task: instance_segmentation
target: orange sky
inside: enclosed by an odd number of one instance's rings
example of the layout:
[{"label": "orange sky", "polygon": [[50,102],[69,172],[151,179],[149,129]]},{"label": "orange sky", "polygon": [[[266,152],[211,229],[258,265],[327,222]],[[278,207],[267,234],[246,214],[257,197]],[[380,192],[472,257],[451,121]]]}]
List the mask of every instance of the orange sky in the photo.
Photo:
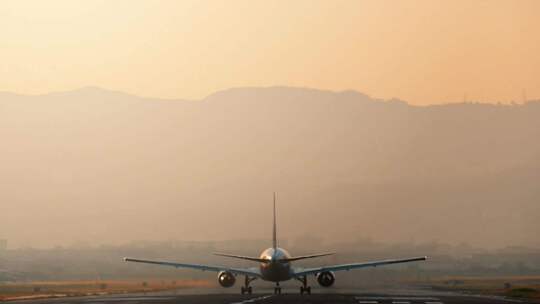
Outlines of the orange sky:
[{"label": "orange sky", "polygon": [[355,89],[376,97],[388,98],[398,97],[416,105],[460,101],[464,99],[486,101],[521,102],[524,94],[529,98],[540,98],[540,1],[530,0],[487,1],[451,0],[383,1],[203,1],[65,0],[37,1],[3,0],[0,5],[0,90],[32,94],[71,89],[91,85],[152,97],[201,98],[217,90],[241,86],[264,86],[279,85],[302,86],[334,90]]}]

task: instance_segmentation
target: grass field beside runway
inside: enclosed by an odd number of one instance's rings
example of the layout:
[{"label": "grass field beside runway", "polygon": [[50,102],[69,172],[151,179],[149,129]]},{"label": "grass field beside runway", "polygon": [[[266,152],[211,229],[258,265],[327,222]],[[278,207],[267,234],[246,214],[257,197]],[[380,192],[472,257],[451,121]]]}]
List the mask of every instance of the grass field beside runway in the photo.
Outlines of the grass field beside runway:
[{"label": "grass field beside runway", "polygon": [[190,288],[210,287],[214,284],[205,280],[180,280],[148,279],[141,279],[137,280],[111,280],[89,281],[50,281],[18,282],[0,283],[0,300],[5,300],[31,298],[64,297],[99,295],[119,293],[127,293],[150,292]]},{"label": "grass field beside runway", "polygon": [[504,296],[516,298],[540,299],[540,276],[500,276],[490,277],[480,276],[476,277],[468,276],[462,276],[460,277],[446,277],[430,281],[429,286],[442,290],[466,292],[473,294],[496,295]]}]

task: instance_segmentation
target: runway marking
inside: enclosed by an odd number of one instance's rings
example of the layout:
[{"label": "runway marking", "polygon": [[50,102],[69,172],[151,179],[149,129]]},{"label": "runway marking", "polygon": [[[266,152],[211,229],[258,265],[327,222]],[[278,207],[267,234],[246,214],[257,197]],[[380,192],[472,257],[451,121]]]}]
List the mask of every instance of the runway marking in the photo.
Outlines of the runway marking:
[{"label": "runway marking", "polygon": [[263,297],[254,298],[250,299],[239,302],[234,302],[229,304],[240,304],[253,303],[259,301],[264,300],[268,298],[272,297],[272,295],[261,296]]},{"label": "runway marking", "polygon": [[385,301],[383,300],[389,301],[387,300],[396,301],[434,301],[436,302],[440,300],[438,298],[430,297],[424,297],[406,296],[408,297],[402,296],[398,296],[394,297],[390,296],[355,296],[356,301],[357,300],[366,300]]},{"label": "runway marking", "polygon": [[151,301],[170,300],[175,298],[173,297],[165,296],[167,297],[159,296],[150,296],[132,297],[134,296],[123,297],[118,297],[105,298],[97,299],[83,299],[82,301],[86,303],[94,304],[99,303],[116,302],[137,301]]},{"label": "runway marking", "polygon": [[418,303],[422,302],[425,304],[445,304],[437,298],[429,297],[400,296],[393,297],[391,296],[355,296],[355,298],[358,302],[358,304],[370,304],[389,303],[390,300],[392,304],[405,304]]}]

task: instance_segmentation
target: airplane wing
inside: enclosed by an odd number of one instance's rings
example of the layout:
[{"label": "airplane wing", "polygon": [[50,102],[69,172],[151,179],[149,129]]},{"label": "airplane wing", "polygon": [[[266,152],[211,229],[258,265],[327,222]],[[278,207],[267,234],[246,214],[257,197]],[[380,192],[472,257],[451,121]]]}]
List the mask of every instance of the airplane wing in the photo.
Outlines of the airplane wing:
[{"label": "airplane wing", "polygon": [[403,259],[395,259],[357,263],[345,264],[317,267],[315,268],[297,269],[294,270],[293,276],[298,277],[306,275],[315,274],[326,271],[337,271],[350,270],[360,268],[371,267],[375,267],[385,265],[403,263],[418,261],[422,261],[427,259],[427,257],[418,257]]},{"label": "airplane wing", "polygon": [[148,260],[132,258],[125,257],[123,261],[151,264],[166,266],[169,266],[177,268],[187,268],[199,270],[204,271],[211,271],[215,272],[226,271],[239,275],[245,275],[255,277],[261,277],[261,274],[258,268],[234,268],[221,266],[217,266],[196,264],[189,264],[164,261]]}]

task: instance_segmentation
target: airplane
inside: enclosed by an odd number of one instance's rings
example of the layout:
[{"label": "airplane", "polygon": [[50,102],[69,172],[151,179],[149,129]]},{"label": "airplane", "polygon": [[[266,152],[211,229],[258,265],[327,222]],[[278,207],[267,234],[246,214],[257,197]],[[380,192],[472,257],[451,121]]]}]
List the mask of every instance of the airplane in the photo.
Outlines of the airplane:
[{"label": "airplane", "polygon": [[302,283],[300,290],[300,294],[311,294],[311,288],[308,284],[307,276],[314,275],[319,285],[323,287],[329,287],[333,285],[335,281],[335,277],[334,272],[348,270],[370,267],[427,260],[427,256],[401,259],[392,259],[355,263],[342,264],[329,266],[324,266],[309,268],[302,268],[292,267],[291,262],[302,260],[332,255],[335,253],[322,253],[299,256],[291,256],[285,249],[278,247],[276,224],[276,196],[274,192],[273,216],[272,247],[264,250],[259,257],[253,257],[223,253],[214,253],[214,255],[245,260],[259,263],[259,267],[243,268],[237,268],[222,266],[180,263],[167,261],[150,260],[126,257],[123,261],[169,266],[177,268],[187,268],[205,271],[212,271],[218,273],[217,280],[222,287],[228,288],[233,286],[236,281],[236,276],[244,276],[244,284],[241,288],[241,294],[252,294],[252,289],[251,282],[258,279],[275,283],[274,294],[281,294],[280,282],[295,279]]}]

